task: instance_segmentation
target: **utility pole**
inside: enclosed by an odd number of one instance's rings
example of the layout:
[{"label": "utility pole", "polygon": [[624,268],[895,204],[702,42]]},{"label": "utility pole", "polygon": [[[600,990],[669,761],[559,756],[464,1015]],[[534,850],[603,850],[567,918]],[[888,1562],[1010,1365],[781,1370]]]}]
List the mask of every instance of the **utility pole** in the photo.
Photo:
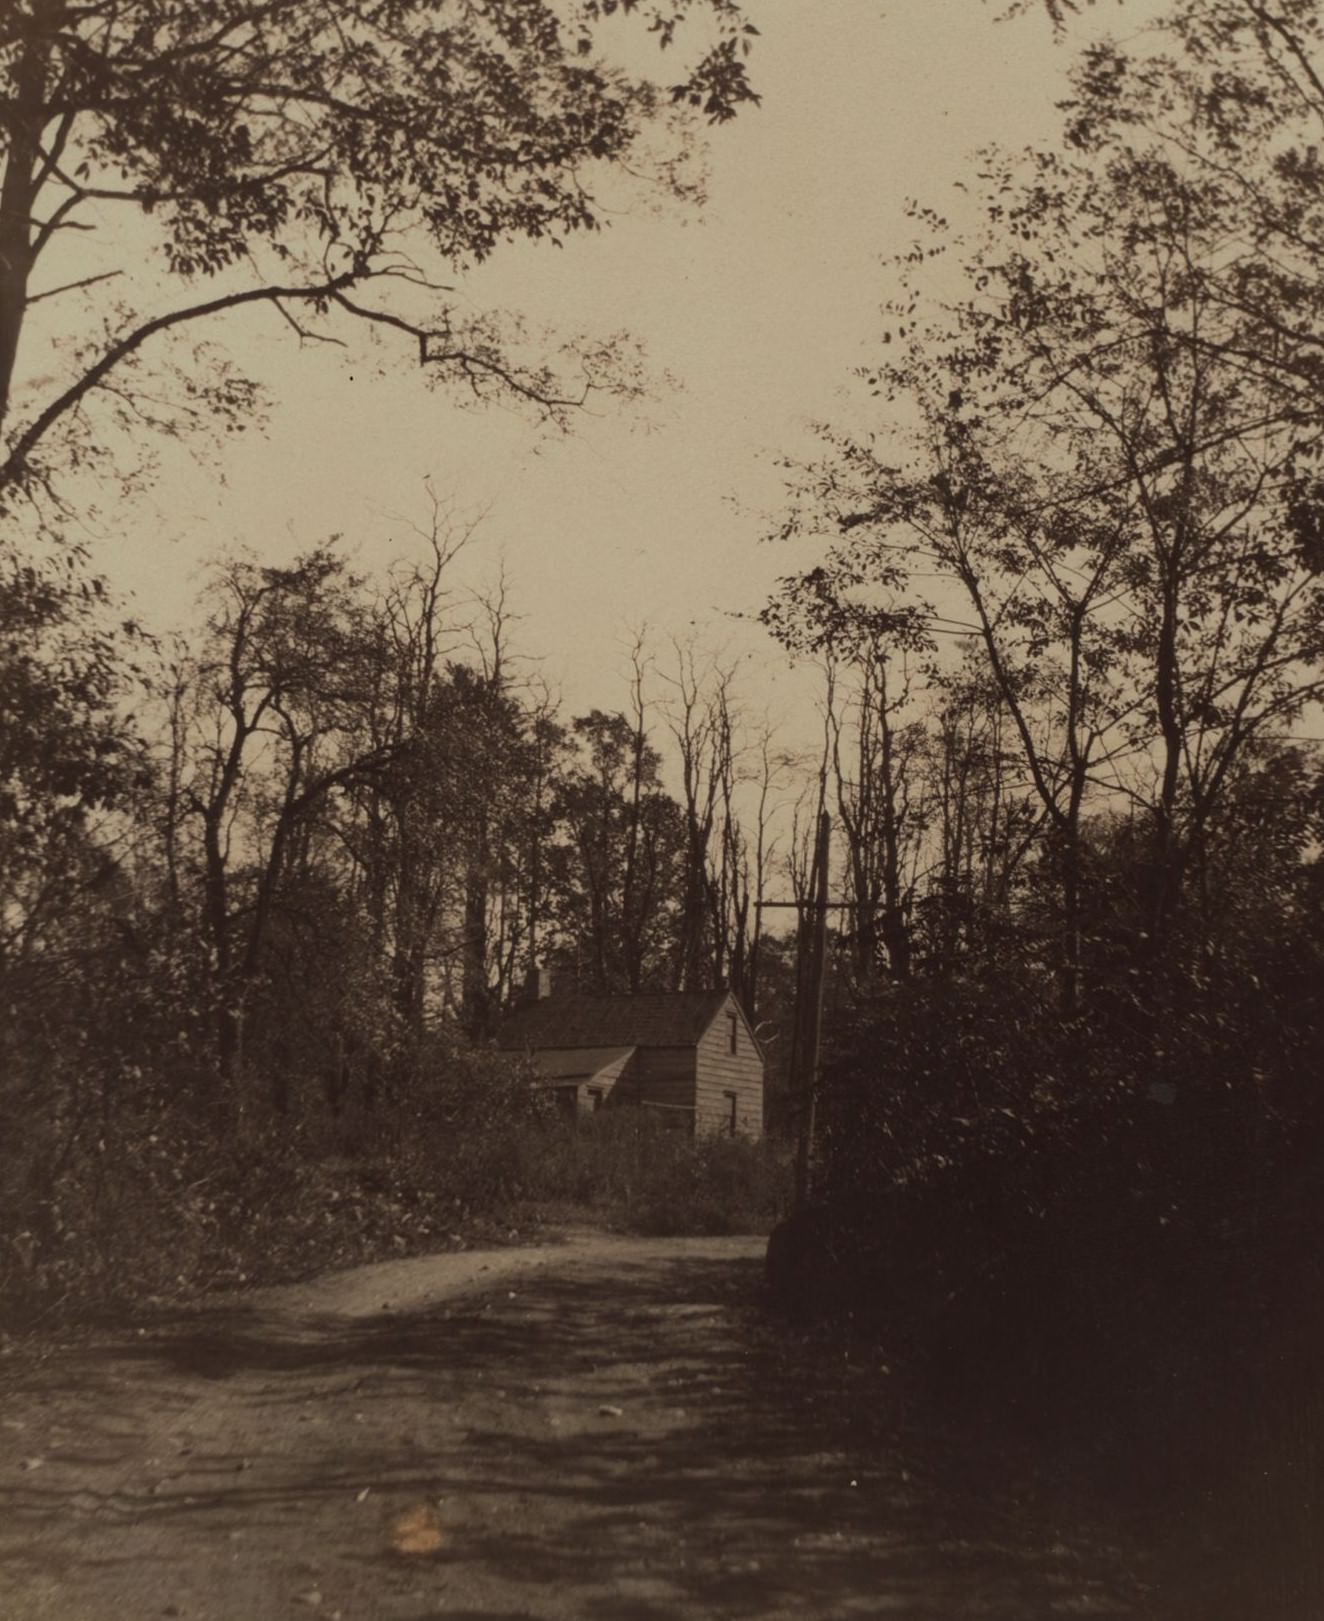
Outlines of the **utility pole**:
[{"label": "utility pole", "polygon": [[789,1077],[797,1128],[794,1199],[796,1210],[806,1205],[811,1189],[816,1107],[820,1080],[823,1012],[827,956],[827,923],[829,911],[856,909],[861,903],[854,900],[832,900],[828,898],[831,818],[825,810],[819,813],[815,852],[808,894],[803,900],[756,900],[756,934],[761,932],[763,913],[776,909],[795,910],[802,920],[798,938],[796,989]]},{"label": "utility pole", "polygon": [[798,988],[795,1091],[797,1095],[798,1131],[795,1177],[795,1208],[800,1209],[807,1203],[811,1189],[812,1156],[821,1055],[821,1038],[827,951],[828,890],[831,819],[825,810],[819,816],[813,880],[809,904],[811,931],[807,970]]}]

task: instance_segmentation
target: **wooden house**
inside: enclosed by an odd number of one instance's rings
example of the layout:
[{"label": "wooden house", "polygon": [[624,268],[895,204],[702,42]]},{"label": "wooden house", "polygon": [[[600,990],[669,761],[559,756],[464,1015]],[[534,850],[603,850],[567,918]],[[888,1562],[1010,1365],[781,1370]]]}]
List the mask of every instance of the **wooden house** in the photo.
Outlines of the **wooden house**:
[{"label": "wooden house", "polygon": [[736,998],[728,991],[613,995],[547,994],[547,980],[533,981],[543,993],[508,1015],[498,1032],[498,1045],[504,1050],[526,1052],[568,1113],[626,1106],[650,1109],[666,1122],[693,1134],[720,1134],[753,1138],[762,1136],[764,1063],[762,1050]]}]

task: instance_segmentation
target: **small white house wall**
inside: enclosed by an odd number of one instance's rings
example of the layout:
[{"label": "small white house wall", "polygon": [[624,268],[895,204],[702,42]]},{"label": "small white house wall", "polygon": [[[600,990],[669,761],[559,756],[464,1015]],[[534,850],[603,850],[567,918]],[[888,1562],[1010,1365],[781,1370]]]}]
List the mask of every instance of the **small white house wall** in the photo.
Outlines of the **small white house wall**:
[{"label": "small white house wall", "polygon": [[[733,999],[719,1012],[701,1038],[696,1050],[695,1125],[696,1134],[726,1134],[731,1130],[732,1093],[735,1106],[735,1135],[758,1139],[763,1133],[763,1060],[752,1035]],[[730,1052],[730,1012],[736,1015],[736,1053]]]}]

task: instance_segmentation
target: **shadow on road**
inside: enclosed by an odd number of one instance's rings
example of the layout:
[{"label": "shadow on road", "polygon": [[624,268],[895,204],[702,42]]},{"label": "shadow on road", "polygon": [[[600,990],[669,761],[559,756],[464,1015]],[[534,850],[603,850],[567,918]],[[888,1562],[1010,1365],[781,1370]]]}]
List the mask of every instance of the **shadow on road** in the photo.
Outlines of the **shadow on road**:
[{"label": "shadow on road", "polygon": [[[1116,1550],[1058,1532],[1051,1505],[1026,1503],[989,1459],[965,1457],[913,1428],[897,1380],[863,1352],[811,1345],[764,1312],[758,1262],[687,1258],[632,1266],[588,1264],[511,1281],[492,1292],[406,1315],[384,1310],[371,1320],[282,1322],[238,1312],[162,1326],[68,1370],[108,1425],[117,1409],[114,1391],[96,1392],[108,1366],[133,1366],[168,1403],[200,1382],[234,1387],[252,1430],[240,1461],[219,1437],[181,1461],[178,1478],[152,1495],[109,1494],[100,1511],[161,1531],[174,1520],[211,1539],[306,1529],[323,1503],[388,1516],[406,1501],[433,1503],[445,1534],[427,1566],[436,1580],[423,1593],[387,1536],[343,1536],[335,1557],[381,1598],[377,1613],[404,1621],[517,1621],[570,1615],[592,1621],[677,1621],[677,1617],[902,1617],[914,1621],[1025,1621],[1062,1615],[1145,1615],[1140,1591]],[[0,1516],[45,1518],[68,1511],[59,1481],[36,1474],[0,1492]],[[132,1539],[112,1553],[63,1547],[60,1558],[132,1559]],[[103,1456],[112,1436],[89,1436],[88,1456]]]}]

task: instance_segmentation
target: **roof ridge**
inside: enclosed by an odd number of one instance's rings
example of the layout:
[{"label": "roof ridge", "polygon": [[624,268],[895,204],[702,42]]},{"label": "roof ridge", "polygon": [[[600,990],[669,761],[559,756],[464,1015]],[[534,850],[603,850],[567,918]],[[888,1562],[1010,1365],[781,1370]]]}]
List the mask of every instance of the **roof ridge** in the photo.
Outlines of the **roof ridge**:
[{"label": "roof ridge", "polygon": [[542,1000],[563,1000],[575,996],[590,996],[600,999],[619,999],[626,1000],[646,996],[653,997],[676,996],[710,996],[731,994],[729,987],[720,989],[694,990],[644,990],[632,992],[628,991],[577,991],[569,993],[567,997],[562,997],[555,994]]},{"label": "roof ridge", "polygon": [[569,1047],[632,1045],[641,1046],[694,1046],[731,995],[728,989],[702,991],[586,992],[543,998],[515,1008],[503,1020],[497,1035],[508,1044]]}]

